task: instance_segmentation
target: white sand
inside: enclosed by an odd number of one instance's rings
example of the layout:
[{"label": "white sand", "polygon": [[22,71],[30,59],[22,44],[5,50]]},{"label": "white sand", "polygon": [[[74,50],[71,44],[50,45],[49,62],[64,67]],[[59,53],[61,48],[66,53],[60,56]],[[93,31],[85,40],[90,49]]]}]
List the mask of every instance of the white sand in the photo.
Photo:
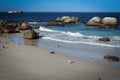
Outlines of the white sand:
[{"label": "white sand", "polygon": [[[0,51],[0,80],[98,80],[99,76],[101,79],[102,80],[120,80],[120,67],[113,66],[101,64],[95,61],[89,61],[81,59],[67,55],[63,54],[60,54],[56,52],[56,54],[50,54],[51,51],[46,49],[39,48],[31,46],[26,46],[14,44],[9,42],[9,43],[5,45],[9,48],[5,48],[1,50]],[[75,62],[71,64],[68,63],[68,59],[69,59]],[[0,48],[3,48],[1,47],[2,43],[0,43]]]}]

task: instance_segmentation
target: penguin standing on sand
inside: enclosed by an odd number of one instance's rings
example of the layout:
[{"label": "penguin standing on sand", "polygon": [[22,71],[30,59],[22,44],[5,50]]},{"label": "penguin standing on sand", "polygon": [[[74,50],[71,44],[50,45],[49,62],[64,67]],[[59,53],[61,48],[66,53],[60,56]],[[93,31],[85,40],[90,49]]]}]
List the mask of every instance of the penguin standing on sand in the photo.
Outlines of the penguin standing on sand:
[{"label": "penguin standing on sand", "polygon": [[3,43],[3,48],[5,48],[5,45]]},{"label": "penguin standing on sand", "polygon": [[57,47],[59,48],[60,46],[58,43]]}]

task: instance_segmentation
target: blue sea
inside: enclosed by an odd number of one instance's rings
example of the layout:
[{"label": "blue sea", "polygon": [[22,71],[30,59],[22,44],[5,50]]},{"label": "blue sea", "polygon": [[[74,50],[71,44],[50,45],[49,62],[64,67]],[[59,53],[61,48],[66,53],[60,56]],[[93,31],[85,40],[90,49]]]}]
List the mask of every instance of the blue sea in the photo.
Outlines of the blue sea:
[{"label": "blue sea", "polygon": [[[120,47],[120,26],[119,24],[118,28],[103,28],[91,26],[87,26],[84,24],[70,24],[72,25],[67,25],[63,27],[59,26],[47,26],[41,25],[43,26],[39,29],[40,31],[40,36],[44,36],[43,39],[48,39],[58,41],[62,41],[68,43],[79,43],[95,45],[105,46],[112,47]],[[0,20],[15,21],[28,21],[28,22],[30,25],[35,23],[42,24],[42,22],[50,21],[56,19],[56,17],[69,16],[74,16],[79,17],[80,20],[84,22],[86,22],[91,18],[95,16],[97,16],[101,18],[106,17],[116,17],[118,19],[118,23],[120,23],[120,13],[98,13],[80,12],[82,13],[74,12],[26,12],[22,14],[10,14],[3,12],[1,12],[0,15]],[[102,42],[97,39],[101,38],[102,37],[110,37],[111,41],[109,42]]]},{"label": "blue sea", "polygon": [[[21,31],[21,33],[12,34],[6,35],[6,34],[2,36],[8,37],[11,41],[15,43],[20,42],[20,44],[26,45],[30,45],[39,47],[46,48],[52,51],[56,51],[58,52],[68,54],[77,57],[90,60],[98,60],[102,62],[102,63],[120,66],[120,61],[119,63],[115,63],[113,62],[112,64],[108,62],[103,61],[103,56],[106,55],[114,55],[120,57],[120,13],[77,13],[73,12],[69,13],[61,12],[39,12],[26,12],[22,14],[10,14],[6,13],[2,12],[4,13],[0,13],[0,20],[15,21],[27,21],[29,25],[36,24],[36,23],[41,25],[42,26],[38,29],[34,29],[35,31],[40,32],[40,38],[36,40],[29,40],[23,39],[23,37],[24,31]],[[103,28],[92,26],[87,26],[84,24],[71,24],[63,26],[47,26],[43,24],[47,21],[50,21],[56,19],[57,17],[61,17],[63,16],[72,16],[79,17],[79,18],[81,21],[86,23],[88,20],[95,16],[97,16],[101,18],[106,17],[116,17],[118,20],[119,26],[116,28]],[[108,37],[112,40],[108,42],[102,42],[97,39],[101,38],[102,37]]]}]

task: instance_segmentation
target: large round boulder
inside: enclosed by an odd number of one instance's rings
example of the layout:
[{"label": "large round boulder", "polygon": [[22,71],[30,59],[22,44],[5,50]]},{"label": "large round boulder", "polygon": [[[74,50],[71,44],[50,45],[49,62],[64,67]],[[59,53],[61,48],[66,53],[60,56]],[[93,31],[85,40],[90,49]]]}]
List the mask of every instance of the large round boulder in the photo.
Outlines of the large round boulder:
[{"label": "large round boulder", "polygon": [[99,38],[99,41],[104,41],[105,42],[110,41],[110,38],[106,37],[102,37],[104,38]]},{"label": "large round boulder", "polygon": [[99,26],[101,23],[101,18],[99,17],[94,17],[90,19],[87,23],[87,25],[92,26]]},{"label": "large round boulder", "polygon": [[39,33],[36,32],[31,29],[30,30],[26,30],[24,34],[24,39],[38,39],[39,37]]},{"label": "large round boulder", "polygon": [[19,27],[20,30],[27,30],[31,28],[29,26],[28,23],[24,22],[22,23],[21,24]]},{"label": "large round boulder", "polygon": [[117,19],[113,17],[106,17],[102,19],[102,26],[117,26]]},{"label": "large round boulder", "polygon": [[106,55],[105,57],[104,55],[104,59],[110,61],[120,61],[120,58],[115,56],[110,55]]}]

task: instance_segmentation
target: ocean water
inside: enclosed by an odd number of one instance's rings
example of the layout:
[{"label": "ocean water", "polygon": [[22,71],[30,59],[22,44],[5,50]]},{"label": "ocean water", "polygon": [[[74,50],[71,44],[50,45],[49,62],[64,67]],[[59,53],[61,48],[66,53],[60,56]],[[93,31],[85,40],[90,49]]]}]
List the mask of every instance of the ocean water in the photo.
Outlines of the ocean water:
[{"label": "ocean water", "polygon": [[107,17],[109,16],[110,17],[116,17],[117,18],[119,23],[120,23],[120,13],[111,13],[113,12],[109,13],[104,13],[90,12],[26,12],[22,14],[9,14],[5,12],[0,12],[0,19],[4,20],[13,21],[46,21],[53,20],[57,17],[68,16],[76,16],[77,17],[82,21],[86,22],[91,18],[95,16],[102,17],[100,18]]},{"label": "ocean water", "polygon": [[[120,26],[119,24],[118,28],[102,28],[91,26],[87,26],[84,24],[79,24],[75,25],[71,24],[73,25],[67,25],[63,27],[57,26],[48,26],[42,25],[39,30],[36,31],[40,32],[40,36],[44,36],[43,39],[46,39],[56,41],[61,41],[67,43],[79,43],[95,45],[103,46],[114,47],[120,47]],[[100,18],[107,17],[116,17],[118,19],[118,23],[120,23],[120,13],[72,13],[68,13],[60,12],[62,13],[53,12],[48,12],[50,13],[45,12],[39,13],[41,12],[32,13],[28,12],[30,13],[16,14],[0,13],[0,20],[17,21],[28,21],[30,25],[36,23],[42,24],[40,23],[43,22],[53,20],[57,17],[68,16],[74,16],[79,17],[80,20],[84,22],[86,22],[91,18],[95,16],[102,17]],[[110,37],[111,41],[107,42],[102,42],[97,39],[101,38],[102,37]]]},{"label": "ocean water", "polygon": [[[28,21],[29,25],[36,24],[36,23],[41,25],[42,26],[38,29],[34,29],[35,31],[40,32],[40,39],[30,40],[23,39],[23,37],[24,31],[21,31],[21,33],[7,34],[0,34],[0,36],[7,37],[13,42],[15,43],[19,42],[21,44],[26,45],[30,45],[39,47],[46,48],[52,51],[56,51],[65,54],[63,53],[68,54],[76,57],[85,59],[93,61],[94,60],[98,60],[105,64],[120,66],[120,62],[116,63],[112,62],[108,62],[103,59],[104,55],[114,55],[120,57],[120,13],[51,13],[45,13],[41,12],[43,13],[30,13],[16,14],[0,13],[0,20],[17,21]],[[112,17],[116,17],[118,20],[119,25],[118,28],[103,28],[91,26],[87,26],[84,24],[74,24],[62,26],[46,26],[43,24],[45,21],[49,21],[53,20],[57,17],[61,17],[63,16],[75,16],[80,18],[80,20],[86,22],[91,18],[95,16],[101,17],[101,18],[109,16]],[[108,42],[102,42],[97,39],[101,38],[102,37],[108,37],[112,40]],[[59,48],[58,46],[59,44]]]},{"label": "ocean water", "polygon": [[[39,29],[41,34],[40,35],[45,37],[42,38],[47,39],[59,41],[65,42],[68,43],[80,43],[87,44],[98,45],[102,46],[115,47],[120,47],[120,32],[119,28],[111,28],[107,29],[99,28],[101,29],[91,27],[87,27],[87,26],[83,24],[81,25],[75,25],[63,27],[53,26],[49,27],[51,28],[47,27],[40,27],[40,29]],[[102,37],[108,37],[112,40],[108,42],[102,42],[97,39],[101,38]]]}]

